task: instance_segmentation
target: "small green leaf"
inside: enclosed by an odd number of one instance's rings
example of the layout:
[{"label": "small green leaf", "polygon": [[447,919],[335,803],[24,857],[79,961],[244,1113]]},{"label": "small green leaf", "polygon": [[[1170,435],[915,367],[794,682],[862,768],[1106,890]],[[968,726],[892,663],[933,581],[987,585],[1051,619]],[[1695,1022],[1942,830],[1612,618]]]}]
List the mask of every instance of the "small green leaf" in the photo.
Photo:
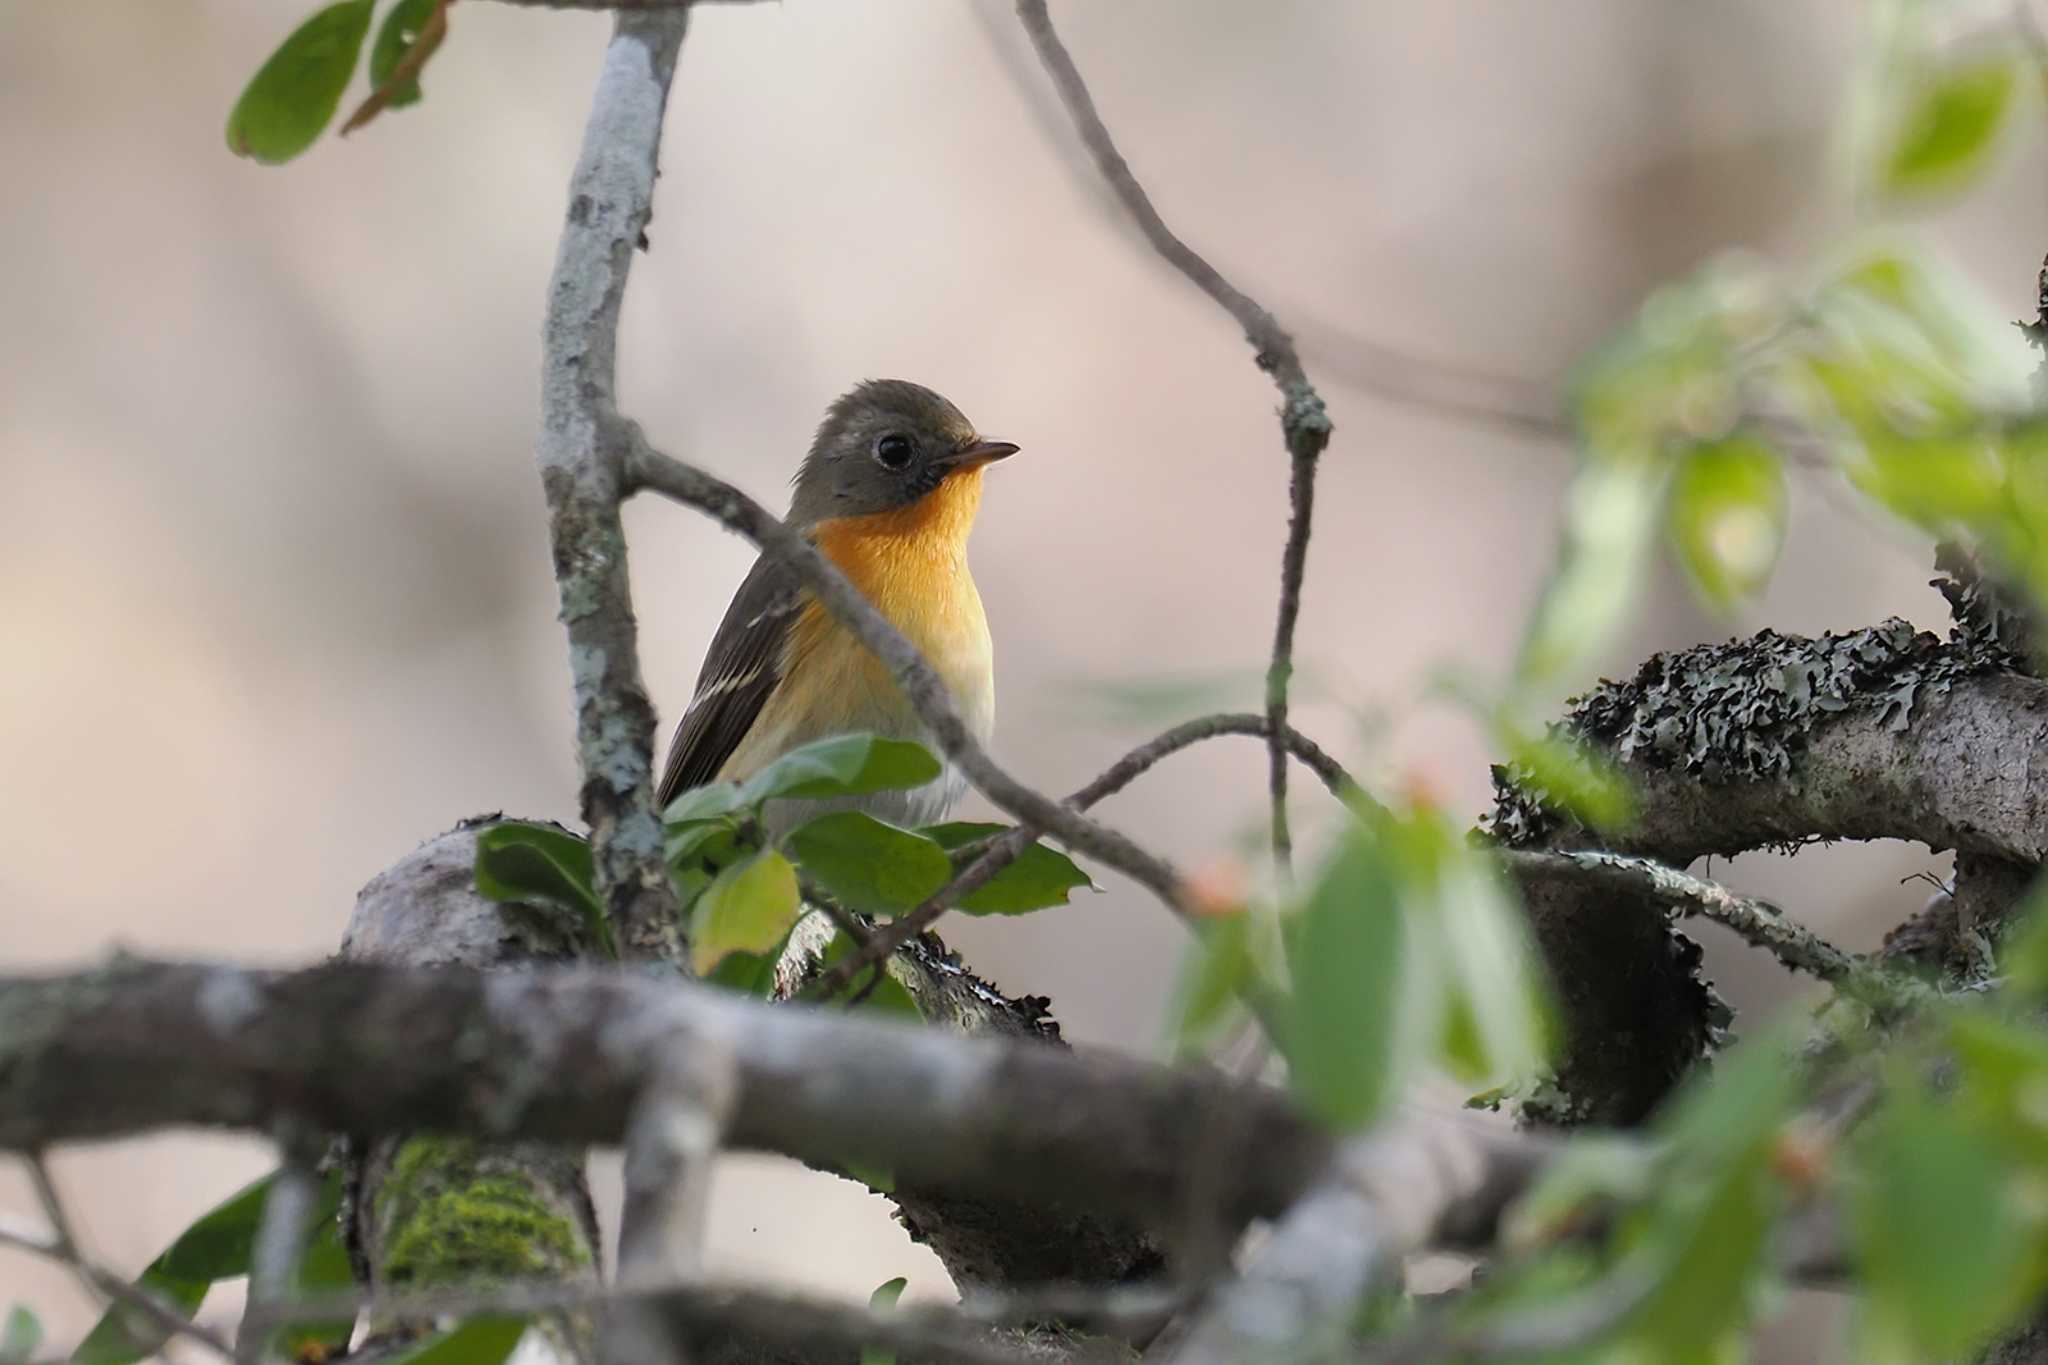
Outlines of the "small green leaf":
[{"label": "small green leaf", "polygon": [[1607,756],[1556,733],[1540,732],[1514,722],[1503,712],[1495,721],[1496,739],[1507,755],[1507,771],[1516,788],[1533,801],[1566,814],[1593,830],[1605,833],[1620,831],[1635,822],[1635,795],[1627,775]]},{"label": "small green leaf", "polygon": [[1919,195],[1956,188],[1974,176],[1986,162],[2013,107],[2019,81],[2019,62],[2014,54],[2002,53],[1928,72],[1920,78],[1899,80],[1906,101],[1898,113],[1891,144],[1884,154],[1879,184],[1893,195]]},{"label": "small green leaf", "polygon": [[1310,1110],[1333,1126],[1353,1129],[1373,1119],[1392,1098],[1417,1038],[1409,1014],[1414,1000],[1429,989],[1402,971],[1407,927],[1398,902],[1394,870],[1376,839],[1362,830],[1348,837],[1320,876],[1287,941],[1295,1005],[1281,1033],[1292,1082]]},{"label": "small green leaf", "polygon": [[1236,1013],[1240,990],[1256,977],[1257,965],[1252,949],[1253,920],[1250,912],[1199,921],[1185,955],[1173,997],[1171,1035],[1176,1052],[1184,1055],[1198,1049],[1214,1038]]},{"label": "small green leaf", "polygon": [[775,991],[775,967],[780,955],[780,944],[776,949],[761,953],[734,951],[725,954],[714,969],[701,977],[705,982],[760,999],[772,999]]},{"label": "small green leaf", "polygon": [[825,814],[790,832],[783,844],[806,874],[846,907],[881,917],[911,911],[947,883],[953,868],[945,850],[930,837],[898,828],[859,811],[849,810]]},{"label": "small green leaf", "polygon": [[[188,1317],[197,1310],[212,1282],[247,1275],[253,1241],[274,1173],[245,1187],[195,1221],[143,1271],[136,1284]],[[157,1323],[126,1312],[118,1305],[101,1317],[70,1358],[72,1365],[129,1365],[156,1351],[169,1336]],[[316,1243],[324,1224],[332,1223],[342,1192],[339,1172],[329,1176],[310,1232]]]},{"label": "small green leaf", "polygon": [[699,896],[692,910],[689,938],[693,969],[701,976],[709,974],[730,952],[770,953],[782,943],[802,912],[795,870],[782,854],[768,849],[725,869]]},{"label": "small green leaf", "polygon": [[[309,1239],[301,1254],[295,1285],[299,1297],[308,1299],[341,1294],[355,1288],[354,1270],[343,1238],[340,1220],[332,1210],[324,1210],[312,1221]],[[295,1322],[281,1328],[275,1340],[286,1360],[329,1360],[342,1355],[355,1329],[353,1314],[328,1320]]]},{"label": "small green leaf", "polygon": [[243,91],[229,117],[225,138],[232,153],[274,165],[294,158],[316,141],[333,117],[353,73],[372,17],[373,0],[341,0],[316,12],[296,29],[262,66]]},{"label": "small green leaf", "polygon": [[[1086,873],[1066,855],[1041,842],[1034,842],[983,886],[963,897],[954,908],[966,913],[980,915],[1016,915],[1070,903],[1070,893],[1079,888],[1098,889]],[[953,822],[925,827],[921,832],[949,851],[1008,831],[1010,827],[996,823]]]},{"label": "small green leaf", "polygon": [[608,918],[595,890],[591,849],[584,839],[548,824],[509,820],[485,829],[478,834],[475,881],[478,892],[492,901],[538,906],[574,917],[610,956],[616,956]]},{"label": "small green leaf", "polygon": [[1696,590],[1711,607],[1725,611],[1753,597],[1767,583],[1782,545],[1786,518],[1787,492],[1782,464],[1775,450],[1752,438],[1740,435],[1694,447],[1680,462],[1669,494],[1667,522],[1674,549]]},{"label": "small green leaf", "polygon": [[35,1314],[24,1305],[17,1304],[12,1306],[0,1328],[0,1365],[24,1365],[33,1359],[44,1335],[41,1323]]},{"label": "small green leaf", "polygon": [[[417,40],[440,0],[399,0],[387,13],[372,44],[368,67],[368,80],[373,89],[382,88],[400,61]],[[389,108],[400,108],[417,102],[422,98],[418,80],[414,78],[395,88],[386,102]]]},{"label": "small green leaf", "polygon": [[524,1317],[493,1316],[474,1317],[453,1329],[413,1344],[397,1355],[386,1358],[388,1365],[500,1365],[509,1358],[526,1332],[528,1322]]},{"label": "small green leaf", "polygon": [[1517,681],[1526,688],[1539,689],[1584,670],[1616,629],[1639,594],[1643,579],[1642,567],[1655,521],[1662,471],[1640,459],[1618,456],[1587,459],[1574,478],[1568,493],[1563,540],[1556,565],[1533,614],[1518,660]]},{"label": "small green leaf", "polygon": [[1865,1307],[1875,1331],[1901,1336],[1921,1359],[1949,1359],[1964,1353],[2031,1301],[2026,1265],[2027,1240],[2011,1194],[2014,1174],[1995,1145],[1963,1124],[1949,1108],[1907,1095],[1895,1098],[1874,1118],[1864,1140],[1865,1167],[1855,1206],[1856,1255],[1869,1290]]},{"label": "small green leaf", "polygon": [[[863,1007],[921,1022],[922,1014],[909,990],[883,965],[872,990],[868,989],[872,969],[860,971],[849,985],[833,998],[847,1001],[866,991]],[[857,951],[857,944],[841,930],[828,943],[820,959],[821,970],[829,970]]]},{"label": "small green leaf", "polygon": [[664,823],[670,827],[727,815],[743,809],[748,803],[742,799],[738,785],[731,782],[718,782],[684,791],[673,800],[663,813]]},{"label": "small green leaf", "polygon": [[[908,1283],[905,1277],[897,1277],[879,1286],[872,1294],[868,1305],[871,1312],[885,1312],[894,1309]],[[863,1349],[860,1359],[860,1365],[895,1365],[897,1355],[890,1351],[870,1347]]]},{"label": "small green leaf", "polygon": [[920,787],[941,775],[941,763],[919,743],[860,733],[827,738],[792,750],[754,774],[740,787],[742,804],[755,805],[768,798],[817,799]]}]

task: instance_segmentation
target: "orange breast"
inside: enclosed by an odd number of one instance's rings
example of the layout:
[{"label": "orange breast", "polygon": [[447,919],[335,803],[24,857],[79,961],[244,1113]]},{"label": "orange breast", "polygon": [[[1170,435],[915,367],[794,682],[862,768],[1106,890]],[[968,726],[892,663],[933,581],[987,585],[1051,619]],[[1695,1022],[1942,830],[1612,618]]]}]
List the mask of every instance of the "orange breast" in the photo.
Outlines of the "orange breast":
[{"label": "orange breast", "polygon": [[[986,734],[993,710],[991,643],[983,607],[967,563],[967,540],[981,495],[981,469],[957,472],[912,506],[888,513],[827,520],[814,528],[815,541],[863,594],[920,650],[939,673],[970,723]],[[819,674],[839,674],[845,686],[896,691],[883,666],[815,605],[803,613],[792,632],[789,663],[793,671],[827,663]]]}]

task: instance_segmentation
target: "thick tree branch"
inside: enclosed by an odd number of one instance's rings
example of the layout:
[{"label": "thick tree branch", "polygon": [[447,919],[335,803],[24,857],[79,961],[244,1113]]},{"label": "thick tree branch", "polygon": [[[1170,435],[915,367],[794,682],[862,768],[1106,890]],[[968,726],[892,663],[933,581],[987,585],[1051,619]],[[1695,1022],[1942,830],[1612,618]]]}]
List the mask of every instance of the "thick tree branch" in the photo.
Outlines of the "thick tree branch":
[{"label": "thick tree branch", "polygon": [[1333,432],[1324,402],[1306,376],[1293,339],[1266,308],[1234,285],[1168,226],[1116,146],[1073,59],[1053,27],[1046,0],[1017,0],[1017,13],[1082,140],[1108,184],[1157,253],[1237,320],[1255,351],[1257,364],[1273,378],[1283,398],[1280,416],[1284,443],[1291,459],[1289,532],[1283,553],[1278,611],[1266,690],[1272,842],[1276,860],[1284,873],[1291,863],[1291,837],[1286,809],[1288,689],[1293,667],[1293,646],[1311,527],[1316,462]]},{"label": "thick tree branch", "polygon": [[602,438],[603,425],[615,410],[615,366],[618,318],[632,258],[649,219],[668,89],[687,21],[686,8],[619,16],[593,100],[551,281],[544,332],[541,430],[536,451],[549,514],[561,618],[567,630],[582,774],[581,810],[590,830],[597,882],[627,956],[680,961],[675,899],[663,860],[663,832],[650,785],[655,714],[641,679],[620,506],[627,485],[621,452]]},{"label": "thick tree branch", "polygon": [[1328,1141],[1271,1091],[1248,1091],[1220,1077],[1017,1042],[959,1038],[848,1014],[760,1004],[712,990],[613,970],[540,968],[519,973],[333,965],[292,973],[125,960],[73,976],[0,978],[0,1146],[18,1149],[181,1124],[263,1127],[290,1113],[336,1132],[436,1131],[559,1143],[616,1142],[661,1057],[703,1048],[729,1048],[738,1078],[730,1141],[827,1165],[866,1164],[936,1189],[1064,1198],[1146,1219],[1177,1210],[1210,1114],[1237,1113],[1217,1211],[1235,1221],[1282,1209],[1326,1160]]}]

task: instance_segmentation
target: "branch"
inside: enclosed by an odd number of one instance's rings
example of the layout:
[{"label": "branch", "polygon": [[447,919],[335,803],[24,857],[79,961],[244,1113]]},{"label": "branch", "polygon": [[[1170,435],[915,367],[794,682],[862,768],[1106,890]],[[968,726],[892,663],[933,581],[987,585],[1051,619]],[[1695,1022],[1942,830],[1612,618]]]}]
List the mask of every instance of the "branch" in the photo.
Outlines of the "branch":
[{"label": "branch", "polygon": [[238,1353],[258,1359],[267,1355],[267,1331],[261,1326],[259,1309],[289,1295],[296,1281],[301,1249],[321,1197],[322,1183],[316,1169],[318,1157],[308,1154],[314,1144],[295,1122],[288,1120],[281,1126],[285,1136],[280,1145],[284,1161],[271,1183],[251,1251],[248,1302],[236,1343]]},{"label": "branch", "polygon": [[1471,1119],[1446,1119],[1423,1125],[1398,1123],[1351,1141],[1341,1150],[1329,1175],[1291,1208],[1239,1277],[1219,1288],[1178,1342],[1164,1341],[1153,1351],[1178,1365],[1230,1365],[1253,1360],[1317,1357],[1342,1346],[1362,1301],[1375,1284],[1398,1274],[1403,1257],[1427,1245],[1484,1245],[1508,1204],[1526,1188],[1550,1153],[1547,1144],[1508,1136]]},{"label": "branch", "polygon": [[917,650],[810,542],[734,486],[654,450],[635,424],[614,418],[609,440],[624,460],[634,486],[649,489],[707,513],[791,570],[829,612],[886,666],[942,753],[990,800],[1024,824],[1057,837],[1071,847],[1129,875],[1179,913],[1187,910],[1181,875],[1171,865],[1114,830],[1093,821],[1020,782],[994,761],[964,722],[942,680]]},{"label": "branch", "polygon": [[699,986],[613,970],[537,968],[519,973],[334,964],[288,974],[129,959],[73,976],[0,978],[0,1148],[22,1149],[181,1124],[263,1127],[290,1113],[331,1132],[440,1132],[557,1143],[616,1142],[663,1057],[728,1047],[739,1079],[729,1138],[736,1145],[835,1166],[858,1162],[937,1190],[1050,1197],[1157,1220],[1179,1210],[1194,1163],[1214,1147],[1203,1116],[1233,1114],[1216,1209],[1233,1221],[1276,1213],[1322,1168],[1330,1143],[1276,1092],[1106,1055],[1081,1056],[1027,1041],[961,1038],[854,1015],[762,1004]]},{"label": "branch", "polygon": [[[970,861],[949,882],[913,910],[881,927],[857,950],[818,978],[817,994],[828,998],[852,982],[858,972],[883,960],[930,926],[960,899],[986,883],[1021,854],[1041,832],[1026,823],[999,836]],[[1164,758],[1201,741],[1225,735],[1267,736],[1270,732],[1268,718],[1247,713],[1219,713],[1186,721],[1137,747],[1066,799],[1065,806],[1082,811],[1124,788]],[[1301,733],[1289,727],[1283,730],[1285,748],[1303,761],[1339,799],[1360,799],[1360,789],[1335,759]]]},{"label": "branch", "polygon": [[1053,27],[1046,0],[1017,0],[1017,13],[1082,140],[1108,184],[1156,251],[1236,320],[1256,352],[1256,363],[1273,378],[1283,398],[1280,416],[1284,443],[1291,457],[1289,530],[1282,561],[1279,603],[1266,689],[1272,841],[1275,857],[1284,874],[1291,864],[1291,837],[1286,810],[1288,688],[1311,523],[1316,465],[1333,429],[1324,404],[1303,370],[1293,339],[1266,308],[1234,285],[1167,225],[1116,146],[1075,63]]},{"label": "branch", "polygon": [[1681,915],[1711,919],[1774,956],[1789,969],[1804,971],[1872,1001],[1900,1009],[1931,1002],[1936,993],[1924,983],[1885,969],[1871,960],[1835,947],[1767,901],[1739,895],[1720,885],[1646,859],[1596,851],[1553,852],[1508,849],[1500,854],[1509,871],[1524,883],[1563,880],[1589,890],[1618,893],[1671,908]]},{"label": "branch", "polygon": [[620,504],[627,485],[618,449],[599,438],[614,409],[618,316],[634,251],[649,221],[666,97],[688,18],[685,7],[618,18],[593,100],[549,291],[542,366],[542,422],[537,454],[548,510],[561,617],[566,627],[578,727],[582,817],[590,828],[597,886],[614,921],[622,951],[630,957],[681,960],[675,899],[663,859],[663,831],[650,786],[655,715],[641,679]]}]

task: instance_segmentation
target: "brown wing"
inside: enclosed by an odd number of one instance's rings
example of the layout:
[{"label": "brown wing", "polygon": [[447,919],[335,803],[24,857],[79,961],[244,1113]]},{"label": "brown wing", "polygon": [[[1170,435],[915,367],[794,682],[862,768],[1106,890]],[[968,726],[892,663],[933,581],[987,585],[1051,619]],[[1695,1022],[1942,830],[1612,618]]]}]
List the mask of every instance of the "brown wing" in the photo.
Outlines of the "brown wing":
[{"label": "brown wing", "polygon": [[803,600],[801,587],[786,569],[764,558],[758,560],[736,593],[706,655],[691,704],[677,728],[657,794],[662,809],[683,792],[711,782],[749,730],[780,679],[786,642]]}]

